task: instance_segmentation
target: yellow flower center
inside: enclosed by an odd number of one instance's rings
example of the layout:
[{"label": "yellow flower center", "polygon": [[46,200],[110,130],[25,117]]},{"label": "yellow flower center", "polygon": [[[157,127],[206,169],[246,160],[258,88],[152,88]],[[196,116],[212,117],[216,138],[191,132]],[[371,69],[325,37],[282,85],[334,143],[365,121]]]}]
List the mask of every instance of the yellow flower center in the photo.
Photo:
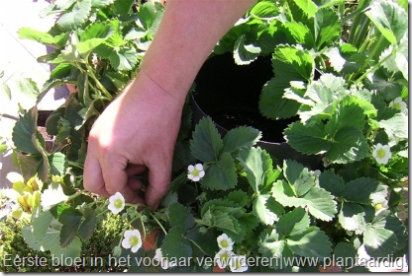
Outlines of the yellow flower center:
[{"label": "yellow flower center", "polygon": [[379,203],[374,206],[374,207],[376,211],[377,211],[383,208],[383,204]]},{"label": "yellow flower center", "polygon": [[235,262],[235,269],[240,269],[242,266],[242,264],[240,260],[238,258]]},{"label": "yellow flower center", "polygon": [[121,199],[116,199],[114,202],[114,206],[117,208],[121,208],[123,205],[123,203]]},{"label": "yellow flower center", "polygon": [[134,236],[132,236],[129,241],[130,241],[130,243],[132,247],[137,245],[139,242],[139,241],[138,237]]},{"label": "yellow flower center", "polygon": [[221,244],[222,248],[226,248],[230,245],[229,244],[227,240],[222,240],[220,244]]},{"label": "yellow flower center", "polygon": [[229,258],[229,257],[228,253],[223,253],[220,257],[221,261],[223,262],[227,262]]},{"label": "yellow flower center", "polygon": [[394,109],[396,109],[400,110],[401,108],[400,103],[394,103],[393,106]]},{"label": "yellow flower center", "polygon": [[192,171],[192,175],[195,177],[199,176],[199,172],[200,173],[197,169],[195,169]]},{"label": "yellow flower center", "polygon": [[380,158],[384,158],[386,155],[386,153],[384,149],[379,149],[377,152],[377,156]]}]

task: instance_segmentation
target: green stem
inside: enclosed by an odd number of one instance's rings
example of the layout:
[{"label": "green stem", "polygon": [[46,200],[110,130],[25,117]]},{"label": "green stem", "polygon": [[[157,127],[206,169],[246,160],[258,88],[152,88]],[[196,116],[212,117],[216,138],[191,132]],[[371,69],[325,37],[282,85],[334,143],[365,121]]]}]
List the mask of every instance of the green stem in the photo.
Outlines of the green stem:
[{"label": "green stem", "polygon": [[156,222],[162,230],[166,236],[167,234],[167,232],[164,227],[156,217],[151,213],[150,216],[151,214],[151,216]]},{"label": "green stem", "polygon": [[83,191],[79,191],[74,194],[69,196],[65,201],[66,203],[79,196],[83,194]]},{"label": "green stem", "polygon": [[86,72],[95,82],[98,87],[109,100],[112,100],[113,97],[112,96],[103,85],[102,85],[93,72],[93,70],[87,63],[85,64],[87,69]]},{"label": "green stem", "polygon": [[392,56],[392,55],[393,54],[389,55],[379,62],[374,66],[367,71],[353,83],[356,85],[359,84],[361,81],[367,77],[367,75],[379,68],[382,64]]}]

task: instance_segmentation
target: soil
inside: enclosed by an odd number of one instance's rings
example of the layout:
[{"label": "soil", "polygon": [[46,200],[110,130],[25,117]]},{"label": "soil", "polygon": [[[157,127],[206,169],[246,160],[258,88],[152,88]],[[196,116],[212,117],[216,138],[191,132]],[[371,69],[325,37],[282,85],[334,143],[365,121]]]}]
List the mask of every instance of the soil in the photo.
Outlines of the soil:
[{"label": "soil", "polygon": [[39,126],[38,125],[37,129],[43,137],[43,138],[45,141],[49,141],[53,139],[53,136],[48,134],[46,128],[47,127]]}]

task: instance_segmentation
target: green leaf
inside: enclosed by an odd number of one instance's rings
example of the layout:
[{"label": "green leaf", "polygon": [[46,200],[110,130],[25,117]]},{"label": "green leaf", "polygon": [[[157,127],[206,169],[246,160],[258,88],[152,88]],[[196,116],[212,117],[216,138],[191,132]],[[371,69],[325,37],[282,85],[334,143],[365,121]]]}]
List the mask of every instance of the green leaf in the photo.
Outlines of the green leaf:
[{"label": "green leaf", "polygon": [[83,216],[81,212],[73,207],[66,205],[59,205],[54,207],[50,210],[50,211],[57,220],[64,225],[75,225],[80,223]]},{"label": "green leaf", "polygon": [[18,34],[21,39],[28,39],[44,44],[53,46],[59,48],[63,47],[63,45],[61,45],[61,41],[66,35],[65,33],[55,36],[51,35],[50,33],[44,32],[29,28],[30,27],[23,27],[18,30]]},{"label": "green leaf", "polygon": [[162,252],[164,257],[172,258],[174,257],[179,259],[180,258],[187,258],[191,256],[192,256],[192,248],[190,242],[186,239],[185,239],[180,231],[180,228],[176,227],[172,227],[168,232],[161,246]]},{"label": "green leaf", "polygon": [[256,198],[253,203],[253,211],[256,216],[259,220],[262,223],[266,225],[273,225],[277,220],[278,222],[279,218],[284,212],[283,206],[274,200],[274,198],[269,195],[263,195],[259,194]]},{"label": "green leaf", "polygon": [[364,177],[353,180],[347,183],[343,196],[347,201],[349,201],[367,205],[375,204],[384,202],[387,195],[387,190],[385,186],[381,184],[375,179]]},{"label": "green leaf", "polygon": [[54,261],[53,265],[65,265],[59,261],[64,260],[70,259],[74,260],[76,258],[81,258],[81,251],[82,243],[79,237],[74,237],[72,241],[65,247],[64,248],[59,245],[55,245],[54,247],[50,249],[50,252],[55,256],[61,257],[53,260]]},{"label": "green leaf", "polygon": [[34,175],[36,174],[36,167],[37,169],[39,163],[42,159],[42,157],[38,155],[34,156],[26,155],[20,155],[16,157],[18,161],[18,165],[21,169],[24,180],[27,181]]},{"label": "green leaf", "polygon": [[279,235],[280,239],[288,238],[289,236],[293,236],[300,235],[305,232],[308,227],[310,223],[309,218],[304,209],[300,208],[297,208],[287,213],[282,216],[276,224],[276,229]]},{"label": "green leaf", "polygon": [[187,233],[186,237],[189,241],[193,243],[203,252],[207,255],[213,256],[214,255],[219,251],[219,248],[217,242],[209,242],[216,239],[210,232],[202,233],[199,232],[199,228],[194,228]]},{"label": "green leaf", "polygon": [[35,104],[40,93],[37,84],[32,79],[26,78],[19,78],[16,83],[19,91],[21,95],[25,97],[25,100],[30,100],[33,106]]},{"label": "green leaf", "polygon": [[52,183],[48,185],[48,186],[43,192],[41,195],[41,207],[42,205],[44,211],[48,210],[55,205],[64,201],[68,198],[68,196],[64,194],[63,189],[59,183]]},{"label": "green leaf", "polygon": [[226,199],[214,199],[205,203],[202,209],[201,214],[202,218],[206,213],[207,211],[215,209],[217,207],[229,207],[226,209],[235,208],[240,208],[237,203],[230,201]]},{"label": "green leaf", "polygon": [[109,22],[95,22],[87,27],[80,35],[80,42],[77,43],[76,46],[80,54],[86,53],[92,50],[101,44],[109,37],[113,34],[113,30]]},{"label": "green leaf", "polygon": [[342,177],[338,175],[335,174],[333,170],[327,170],[322,172],[322,173],[319,177],[319,186],[330,192],[330,193],[336,197],[338,197],[342,196],[345,188],[345,183]]},{"label": "green leaf", "polygon": [[179,203],[172,203],[168,208],[169,212],[168,217],[169,215],[169,221],[172,227],[176,227],[180,228],[181,232],[184,233],[195,225],[193,216],[188,209]]},{"label": "green leaf", "polygon": [[[262,114],[266,117],[271,119],[276,120],[284,118],[289,118],[295,115],[298,110],[300,106],[299,103],[295,102],[295,101],[283,98],[285,91],[290,85],[289,80],[284,78],[276,76],[267,82],[263,87],[260,98],[259,103],[259,108]],[[290,78],[290,74],[288,78]]]},{"label": "green leaf", "polygon": [[275,48],[273,55],[272,64],[275,73],[275,77],[265,84],[263,88],[259,103],[259,108],[262,114],[267,117],[273,119],[293,117],[299,108],[300,104],[294,101],[286,99],[283,99],[284,91],[285,89],[290,87],[290,81],[302,81],[306,82],[312,78],[314,69],[314,62],[313,58],[308,51],[299,49],[295,46],[284,45],[280,45]]},{"label": "green leaf", "polygon": [[75,2],[74,6],[72,8],[69,12],[65,13],[60,17],[56,23],[60,27],[65,31],[69,31],[77,29],[81,27],[86,20],[90,13],[92,5],[92,0],[84,0],[79,2]]},{"label": "green leaf", "polygon": [[36,209],[33,215],[31,224],[34,236],[37,240],[42,240],[46,234],[47,231],[49,226],[53,219],[53,216],[50,211],[44,212],[40,209],[42,208],[36,208]]},{"label": "green leaf", "polygon": [[357,250],[354,246],[353,244],[346,242],[340,242],[335,246],[334,253],[337,259],[339,258],[340,259],[345,260],[349,258],[354,260],[353,262],[346,265],[344,266],[348,266],[350,267],[354,265],[355,263],[355,258],[357,254]]},{"label": "green leaf", "polygon": [[249,183],[256,193],[257,192],[274,182],[278,176],[278,173],[273,168],[272,160],[269,155],[266,151],[259,148],[251,148],[249,149],[245,149],[240,151],[237,159],[238,159],[243,167],[243,170],[246,174]]},{"label": "green leaf", "polygon": [[251,147],[256,144],[256,143],[261,137],[261,132],[255,128],[243,126],[241,126],[230,130],[223,139],[223,147],[222,152],[227,152],[231,153],[235,151],[243,148],[247,148]]},{"label": "green leaf", "polygon": [[115,2],[115,0],[92,0],[92,7],[98,9],[102,8],[111,4]]},{"label": "green leaf", "polygon": [[111,52],[110,59],[111,63],[114,68],[118,70],[132,70],[136,65],[138,61],[137,54],[135,50],[131,50],[123,49],[123,48],[118,51],[115,50]]},{"label": "green leaf", "polygon": [[269,234],[264,236],[259,242],[259,251],[263,257],[269,258],[273,258],[274,262],[271,261],[272,268],[276,269],[280,267],[286,267],[287,265],[284,261],[293,257],[293,253],[288,246],[286,240],[280,240],[277,233],[275,229]]},{"label": "green leaf", "polygon": [[227,200],[236,203],[238,206],[243,207],[249,202],[248,194],[241,190],[234,190],[227,195]]},{"label": "green leaf", "polygon": [[398,5],[394,2],[390,1],[377,0],[372,2],[369,9],[365,13],[385,38],[393,45],[397,45],[405,34],[408,29],[408,22],[404,19],[408,17],[408,16],[404,9],[403,9]]},{"label": "green leaf", "polygon": [[287,240],[279,240],[279,236],[276,231],[276,229],[273,229],[272,232],[262,237],[259,242],[259,251],[263,257],[272,258],[276,261],[271,262],[272,268],[276,269],[280,267],[286,267],[288,264],[285,263],[285,259],[286,260],[293,257],[293,253],[290,249],[287,244]]},{"label": "green leaf", "polygon": [[396,246],[396,237],[393,231],[386,229],[378,227],[376,228],[372,225],[368,224],[363,234],[363,239],[365,247],[366,252],[372,257],[386,257],[395,250]]},{"label": "green leaf", "polygon": [[306,257],[315,258],[320,258],[329,257],[332,251],[332,245],[330,241],[328,236],[321,230],[317,227],[311,226],[302,233],[298,235],[292,237],[292,236],[287,239],[287,244],[291,251],[295,254]]},{"label": "green leaf", "polygon": [[360,160],[366,157],[369,151],[369,147],[365,138],[361,130],[353,127],[344,127],[337,132],[330,143],[331,146],[329,150],[324,156],[335,163],[342,164],[353,162]]},{"label": "green leaf", "polygon": [[15,146],[21,151],[27,153],[35,153],[39,152],[38,148],[33,142],[33,137],[36,137],[36,131],[38,114],[36,106],[32,107],[19,121],[17,121],[13,129],[12,139]]},{"label": "green leaf", "polygon": [[392,214],[388,214],[385,218],[385,229],[388,229],[394,232],[396,236],[397,240],[397,250],[407,247],[408,247],[409,242],[407,229],[406,228],[400,219]]},{"label": "green leaf", "polygon": [[67,246],[73,241],[76,236],[80,222],[78,224],[70,225],[63,225],[61,230],[60,233],[60,244],[61,248],[65,248]]},{"label": "green leaf", "polygon": [[94,210],[90,208],[86,208],[83,214],[83,218],[80,224],[77,232],[79,237],[84,241],[90,239],[97,225],[97,218],[96,214]]},{"label": "green leaf", "polygon": [[379,67],[374,73],[365,80],[366,87],[370,90],[377,90],[378,94],[385,99],[389,101],[401,95],[402,90],[402,86],[396,81],[392,78],[393,73],[389,72],[383,67]]},{"label": "green leaf", "polygon": [[402,139],[408,139],[408,117],[402,113],[396,113],[392,118],[385,120],[383,120],[379,121],[379,126],[385,129],[385,131],[388,135],[390,137],[394,137]]},{"label": "green leaf", "polygon": [[391,72],[396,73],[400,71],[405,79],[408,80],[408,46],[409,46],[408,42],[407,33],[405,35],[401,40],[398,47],[395,48],[391,45],[383,51],[381,53],[379,57],[379,62],[382,62],[382,66]]},{"label": "green leaf", "polygon": [[220,230],[225,231],[227,230],[235,233],[239,233],[240,229],[240,225],[238,221],[232,216],[226,213],[218,211],[214,211],[214,224],[213,226],[220,229]]},{"label": "green leaf", "polygon": [[307,13],[308,18],[312,18],[314,16],[318,9],[315,3],[311,0],[295,0],[294,2],[306,15]]},{"label": "green leaf", "polygon": [[212,163],[206,170],[205,175],[200,181],[203,187],[214,190],[225,190],[236,187],[237,181],[236,166],[234,160],[229,153],[223,153],[220,158],[216,163]]},{"label": "green leaf", "polygon": [[253,45],[254,44],[245,44],[245,35],[241,35],[235,42],[233,53],[234,60],[237,65],[245,65],[249,64],[256,59],[261,51],[261,48]]},{"label": "green leaf", "polygon": [[344,202],[342,207],[338,216],[338,219],[340,224],[344,229],[350,231],[354,231],[357,235],[362,234],[366,227],[365,214],[364,208],[358,204],[350,202]]},{"label": "green leaf", "polygon": [[305,154],[318,154],[323,153],[329,150],[331,146],[328,139],[324,124],[319,123],[309,127],[304,125],[300,121],[292,123],[284,132],[286,140],[290,145],[294,149]]},{"label": "green leaf", "polygon": [[336,133],[343,128],[348,127],[354,127],[360,129],[358,130],[363,130],[366,121],[363,113],[363,109],[357,104],[357,97],[347,96],[339,101],[336,105],[334,112],[326,125],[326,130],[331,136],[335,136]]},{"label": "green leaf", "polygon": [[281,204],[285,206],[307,208],[310,214],[319,219],[326,221],[330,221],[334,218],[334,214],[337,214],[336,204],[332,195],[324,189],[314,186],[302,197],[296,197],[292,194],[293,190],[291,186],[284,181],[278,181],[274,183],[272,190],[272,196]]},{"label": "green leaf", "polygon": [[348,95],[350,93],[345,88],[345,81],[342,77],[337,77],[331,74],[324,74],[318,80],[313,82],[308,85],[307,90],[302,101],[303,104],[311,106],[308,111],[304,110],[299,112],[300,117],[303,122],[307,121],[312,117],[318,114],[329,117],[333,110],[332,103],[337,99],[344,97],[344,95]]},{"label": "green leaf", "polygon": [[133,0],[118,0],[114,2],[114,8],[117,12],[117,13],[121,15],[126,15],[133,11],[131,9],[135,1]]},{"label": "green leaf", "polygon": [[291,21],[293,22],[285,22],[284,25],[285,29],[287,32],[288,36],[290,36],[292,40],[296,42],[296,44],[300,44],[305,46],[307,48],[312,48],[316,45],[315,44],[314,38],[312,33],[308,26],[301,22]]},{"label": "green leaf", "polygon": [[199,160],[206,162],[210,162],[217,161],[220,153],[223,147],[223,141],[214,124],[210,117],[205,117],[200,120],[198,124],[197,124],[193,133],[193,138],[190,142],[190,146],[193,156]]},{"label": "green leaf", "polygon": [[247,213],[236,219],[239,224],[239,229],[238,233],[235,233],[230,231],[226,231],[226,233],[236,243],[240,243],[244,241],[249,239],[250,235],[253,235],[254,229],[259,226],[259,222],[255,215],[252,213]]},{"label": "green leaf", "polygon": [[158,5],[155,3],[150,2],[146,2],[140,9],[138,13],[139,21],[140,24],[143,29],[147,31],[150,35],[154,37],[155,33],[156,33],[162,17],[164,9],[164,5]]},{"label": "green leaf", "polygon": [[68,165],[67,164],[66,156],[63,153],[57,152],[48,156],[48,158],[50,166],[50,174],[55,175],[64,175],[66,171]]},{"label": "green leaf", "polygon": [[250,13],[253,17],[258,18],[264,20],[269,20],[274,18],[280,14],[278,6],[273,3],[274,2],[265,1],[261,1],[259,2],[258,2],[251,8]]},{"label": "green leaf", "polygon": [[337,12],[335,8],[324,8],[320,9],[316,12],[315,19],[314,29],[317,49],[321,49],[331,45],[335,43],[340,37],[341,33],[341,21]]},{"label": "green leaf", "polygon": [[309,172],[307,168],[306,168],[301,164],[293,160],[284,160],[283,169],[284,175],[287,181],[293,186],[296,197],[300,197],[307,193],[315,184],[315,176]]}]

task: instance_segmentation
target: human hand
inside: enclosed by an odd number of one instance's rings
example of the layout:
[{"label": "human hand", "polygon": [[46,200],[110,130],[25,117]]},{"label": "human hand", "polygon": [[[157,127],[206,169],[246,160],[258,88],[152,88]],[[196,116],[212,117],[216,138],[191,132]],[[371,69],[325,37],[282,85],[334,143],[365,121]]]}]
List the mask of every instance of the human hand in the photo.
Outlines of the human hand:
[{"label": "human hand", "polygon": [[[178,99],[164,91],[148,77],[144,73],[140,73],[135,81],[117,98],[112,102],[95,122],[89,134],[88,147],[84,170],[84,186],[86,190],[108,197],[119,191],[125,198],[126,202],[135,203],[142,203],[148,205],[152,210],[156,209],[160,201],[167,192],[170,179],[174,147],[180,125],[181,115],[184,99]],[[138,197],[135,192],[142,187],[142,183],[132,176],[142,172],[149,168],[149,183],[145,195],[145,199]]]}]

